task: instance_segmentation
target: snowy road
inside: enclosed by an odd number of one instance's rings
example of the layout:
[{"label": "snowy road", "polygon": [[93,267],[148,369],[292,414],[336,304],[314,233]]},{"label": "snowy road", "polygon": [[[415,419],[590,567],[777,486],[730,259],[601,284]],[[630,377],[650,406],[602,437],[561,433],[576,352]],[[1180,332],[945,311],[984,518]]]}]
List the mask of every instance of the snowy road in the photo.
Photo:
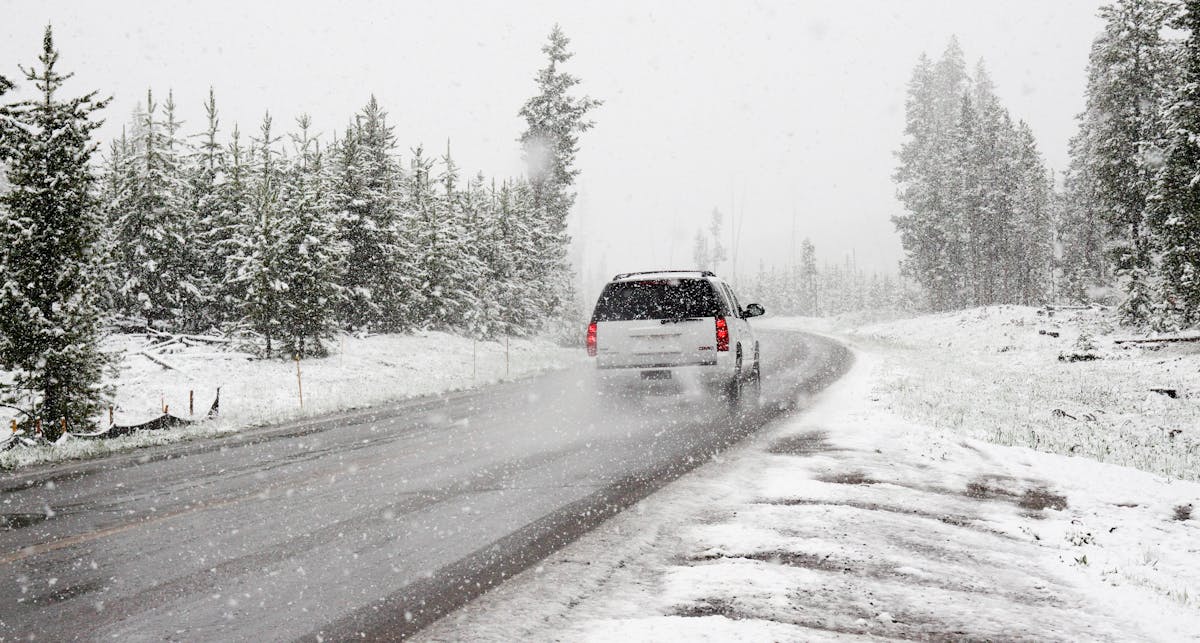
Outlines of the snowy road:
[{"label": "snowy road", "polygon": [[[239,640],[369,637],[390,638],[414,631],[594,527],[609,516],[698,465],[746,433],[727,426],[714,400],[661,396],[612,407],[598,407],[591,401],[588,369],[581,368],[522,382],[198,443],[175,445],[99,460],[31,470],[2,479],[0,495],[0,638]],[[764,335],[764,393],[773,414],[833,381],[849,365],[849,353],[833,342],[802,333],[776,332]]]}]

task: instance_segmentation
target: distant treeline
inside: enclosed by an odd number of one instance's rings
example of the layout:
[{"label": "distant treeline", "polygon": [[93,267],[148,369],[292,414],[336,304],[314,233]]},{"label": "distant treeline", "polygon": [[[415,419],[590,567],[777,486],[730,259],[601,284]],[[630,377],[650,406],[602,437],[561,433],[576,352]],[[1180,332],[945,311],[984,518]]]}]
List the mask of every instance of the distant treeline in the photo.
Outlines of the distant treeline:
[{"label": "distant treeline", "polygon": [[743,304],[752,301],[763,304],[771,314],[816,317],[824,317],[864,311],[913,311],[920,303],[920,292],[911,281],[893,274],[874,272],[868,274],[859,267],[853,257],[847,257],[843,263],[822,262],[819,266],[815,246],[809,239],[803,239],[798,259],[782,267],[761,264],[751,280],[742,287]]}]

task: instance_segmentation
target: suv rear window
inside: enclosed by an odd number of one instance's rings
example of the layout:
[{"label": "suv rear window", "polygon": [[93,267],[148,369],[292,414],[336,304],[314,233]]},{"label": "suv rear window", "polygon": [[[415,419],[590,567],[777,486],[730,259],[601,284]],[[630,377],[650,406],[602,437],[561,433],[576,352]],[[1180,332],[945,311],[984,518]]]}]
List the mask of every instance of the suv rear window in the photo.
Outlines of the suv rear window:
[{"label": "suv rear window", "polygon": [[615,282],[607,284],[600,296],[592,318],[596,322],[662,319],[675,319],[697,317],[714,317],[720,314],[721,307],[713,287],[706,280],[685,279],[681,280],[658,280]]}]

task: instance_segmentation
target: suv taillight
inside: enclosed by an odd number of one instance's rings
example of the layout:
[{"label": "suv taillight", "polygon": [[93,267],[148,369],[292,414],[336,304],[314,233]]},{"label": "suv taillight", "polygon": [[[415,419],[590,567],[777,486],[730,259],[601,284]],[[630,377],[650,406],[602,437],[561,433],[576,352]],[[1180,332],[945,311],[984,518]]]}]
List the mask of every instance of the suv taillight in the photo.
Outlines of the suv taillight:
[{"label": "suv taillight", "polygon": [[715,317],[715,324],[716,351],[729,351],[729,333],[727,323],[724,317]]},{"label": "suv taillight", "polygon": [[586,339],[587,353],[590,356],[597,356],[597,322],[591,322],[588,327]]}]

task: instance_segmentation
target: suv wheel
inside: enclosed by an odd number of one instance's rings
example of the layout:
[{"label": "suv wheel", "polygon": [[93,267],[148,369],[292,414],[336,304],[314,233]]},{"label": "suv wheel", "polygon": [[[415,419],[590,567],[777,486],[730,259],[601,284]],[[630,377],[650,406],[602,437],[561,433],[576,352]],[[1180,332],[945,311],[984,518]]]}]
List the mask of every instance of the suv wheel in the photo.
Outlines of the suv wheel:
[{"label": "suv wheel", "polygon": [[757,348],[755,358],[751,369],[746,387],[749,390],[743,390],[743,401],[747,406],[747,411],[757,411],[761,405],[762,384],[761,377],[761,366]]},{"label": "suv wheel", "polygon": [[725,397],[730,409],[731,413],[736,414],[741,404],[743,393],[743,363],[740,345],[737,351],[734,374],[725,385]]}]

